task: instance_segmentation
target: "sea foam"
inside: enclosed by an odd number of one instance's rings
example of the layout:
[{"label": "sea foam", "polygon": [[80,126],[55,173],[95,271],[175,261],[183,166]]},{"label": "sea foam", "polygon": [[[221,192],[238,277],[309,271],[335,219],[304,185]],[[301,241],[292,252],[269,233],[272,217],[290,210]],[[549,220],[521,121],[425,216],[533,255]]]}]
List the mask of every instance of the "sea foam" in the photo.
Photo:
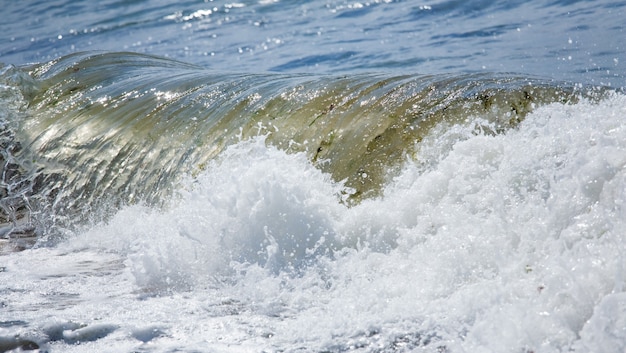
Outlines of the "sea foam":
[{"label": "sea foam", "polygon": [[620,327],[624,310],[624,251],[626,183],[626,130],[621,123],[626,112],[626,97],[617,94],[597,103],[583,101],[573,105],[554,104],[539,108],[517,127],[502,134],[483,133],[486,123],[478,117],[465,125],[437,129],[419,145],[415,160],[408,158],[401,173],[388,181],[383,196],[349,207],[342,202],[342,195],[350,191],[312,166],[302,154],[288,154],[266,144],[261,137],[232,146],[198,176],[182,186],[177,198],[162,210],[133,205],[122,210],[111,220],[69,240],[70,247],[100,249],[120,254],[137,287],[152,293],[180,293],[210,302],[202,291],[212,287],[210,297],[226,298],[209,312],[235,312],[248,323],[230,324],[239,327],[250,325],[265,339],[237,336],[236,341],[295,349],[301,346],[340,351],[363,346],[366,351],[404,347],[414,350],[446,347],[451,351],[557,351],[567,347],[580,350],[623,349],[626,336]]}]

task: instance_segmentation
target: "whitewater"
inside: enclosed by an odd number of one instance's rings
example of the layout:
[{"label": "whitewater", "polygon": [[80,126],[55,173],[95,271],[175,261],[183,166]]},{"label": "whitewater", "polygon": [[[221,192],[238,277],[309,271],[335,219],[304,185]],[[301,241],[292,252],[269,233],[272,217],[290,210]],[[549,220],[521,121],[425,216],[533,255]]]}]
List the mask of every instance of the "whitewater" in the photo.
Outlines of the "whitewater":
[{"label": "whitewater", "polygon": [[0,28],[7,35],[0,39],[0,352],[605,352],[626,352],[626,111],[623,22],[624,2],[547,1],[506,2],[311,1],[171,2],[154,0],[133,3],[70,1],[9,3]]},{"label": "whitewater", "polygon": [[481,117],[470,118],[467,125],[434,132],[418,146],[422,162],[407,161],[400,174],[386,185],[383,197],[367,200],[349,209],[341,203],[342,185],[312,166],[303,154],[290,154],[266,146],[263,138],[242,142],[227,149],[207,170],[180,189],[178,198],[164,211],[139,205],[125,207],[110,220],[52,248],[44,247],[3,256],[3,307],[4,337],[15,337],[19,341],[46,342],[50,350],[77,351],[300,351],[561,351],[621,351],[625,343],[624,251],[626,183],[626,133],[622,120],[626,111],[626,98],[616,94],[597,103],[553,104],[535,110],[517,129],[496,136],[476,132]]}]

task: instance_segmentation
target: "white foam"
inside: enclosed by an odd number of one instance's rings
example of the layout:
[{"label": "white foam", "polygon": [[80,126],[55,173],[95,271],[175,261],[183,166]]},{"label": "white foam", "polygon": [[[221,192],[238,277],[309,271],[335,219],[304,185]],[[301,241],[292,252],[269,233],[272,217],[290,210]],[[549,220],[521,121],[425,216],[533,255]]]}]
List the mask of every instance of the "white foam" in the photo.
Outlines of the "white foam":
[{"label": "white foam", "polygon": [[[88,326],[120,328],[84,347],[84,351],[104,344],[129,350],[150,347],[157,351],[213,349],[223,351],[270,350],[391,350],[432,351],[444,346],[450,351],[554,352],[572,349],[579,351],[618,351],[624,348],[626,199],[626,97],[617,94],[597,104],[584,101],[573,105],[553,104],[536,110],[516,129],[497,136],[474,134],[477,122],[440,133],[422,142],[418,156],[429,156],[429,163],[407,162],[402,174],[386,186],[383,197],[348,208],[339,203],[342,187],[312,166],[303,155],[287,155],[258,139],[233,146],[193,182],[189,183],[167,210],[157,210],[135,205],[120,211],[108,224],[97,226],[58,249],[29,251],[12,255],[4,277],[19,282],[12,287],[34,288],[26,259],[34,255],[44,256],[35,274],[56,263],[70,268],[95,253],[95,260],[111,272],[104,276],[113,292],[109,297],[93,294],[103,290],[103,279],[88,271],[68,271],[66,279],[46,275],[36,284],[48,291],[58,290],[68,280],[83,303],[55,309],[43,307],[45,317],[88,322]],[[33,315],[16,309],[8,315],[29,318]],[[34,300],[11,295],[9,303]]]},{"label": "white foam", "polygon": [[296,271],[317,256],[329,253],[334,245],[334,230],[339,212],[343,207],[338,203],[341,187],[309,163],[303,154],[289,155],[265,144],[264,138],[258,138],[229,148],[218,161],[209,164],[206,172],[186,184],[174,206],[165,211],[155,210],[142,206],[133,206],[120,211],[108,224],[91,230],[74,241],[74,246],[88,244],[125,253],[140,286],[175,287],[193,284],[205,277],[223,274],[232,270],[231,262],[242,264],[258,264],[273,273],[280,271]]}]

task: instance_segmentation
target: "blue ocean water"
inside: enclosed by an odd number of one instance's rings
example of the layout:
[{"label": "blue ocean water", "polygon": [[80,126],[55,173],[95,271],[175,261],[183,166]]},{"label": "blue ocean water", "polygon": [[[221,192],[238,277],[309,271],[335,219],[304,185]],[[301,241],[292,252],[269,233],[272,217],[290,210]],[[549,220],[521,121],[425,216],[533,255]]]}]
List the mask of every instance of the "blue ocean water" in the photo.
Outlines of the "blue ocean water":
[{"label": "blue ocean water", "polygon": [[4,18],[0,24],[0,62],[15,64],[48,61],[73,52],[93,50],[130,51],[164,56],[218,70],[235,72],[350,73],[366,71],[430,74],[468,72],[510,72],[544,76],[560,80],[618,86],[624,85],[624,14],[626,3],[622,1],[364,1],[178,1],[40,1],[10,2],[4,5]]},{"label": "blue ocean water", "polygon": [[0,352],[622,352],[626,350],[626,61],[626,1],[284,1],[79,1],[16,1],[2,4],[0,47]]}]

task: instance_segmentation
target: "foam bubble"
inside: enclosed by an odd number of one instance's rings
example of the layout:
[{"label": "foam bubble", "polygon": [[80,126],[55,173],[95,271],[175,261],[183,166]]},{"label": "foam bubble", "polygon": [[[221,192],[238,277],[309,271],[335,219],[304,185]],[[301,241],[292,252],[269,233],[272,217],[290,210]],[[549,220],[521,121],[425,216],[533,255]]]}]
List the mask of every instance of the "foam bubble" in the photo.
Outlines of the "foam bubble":
[{"label": "foam bubble", "polygon": [[[178,348],[184,340],[188,349],[235,345],[292,351],[305,347],[320,351],[375,350],[524,351],[560,351],[570,349],[600,351],[622,349],[626,336],[622,328],[626,218],[626,130],[622,124],[626,111],[626,96],[616,95],[598,103],[583,101],[573,105],[552,104],[535,110],[517,129],[498,135],[476,133],[481,121],[447,130],[422,142],[418,156],[439,156],[424,163],[408,160],[401,174],[387,185],[381,198],[366,200],[350,209],[340,203],[342,186],[314,168],[302,154],[289,155],[265,144],[262,139],[243,142],[231,148],[181,191],[163,211],[135,205],[120,211],[107,225],[98,226],[70,241],[73,246],[99,247],[119,254],[141,289],[171,290],[172,296],[150,298],[144,305],[156,311],[149,317],[170,317],[160,333],[149,341]],[[209,328],[185,324],[192,316],[195,323],[198,316],[211,323]],[[201,339],[206,332],[222,340],[209,343]],[[206,287],[213,276],[220,276],[223,281]]]},{"label": "foam bubble", "polygon": [[273,273],[281,271],[296,271],[320,255],[329,254],[335,246],[335,227],[342,205],[338,202],[343,188],[308,162],[303,154],[287,154],[272,147],[267,147],[262,137],[230,147],[218,161],[209,164],[204,172],[195,179],[188,182],[170,208],[165,210],[156,210],[141,206],[131,206],[119,212],[108,224],[93,229],[74,241],[75,245],[87,243],[126,253],[138,283],[142,286],[177,287],[189,285],[201,278],[226,273],[231,267],[231,262],[243,264],[258,264]]}]

